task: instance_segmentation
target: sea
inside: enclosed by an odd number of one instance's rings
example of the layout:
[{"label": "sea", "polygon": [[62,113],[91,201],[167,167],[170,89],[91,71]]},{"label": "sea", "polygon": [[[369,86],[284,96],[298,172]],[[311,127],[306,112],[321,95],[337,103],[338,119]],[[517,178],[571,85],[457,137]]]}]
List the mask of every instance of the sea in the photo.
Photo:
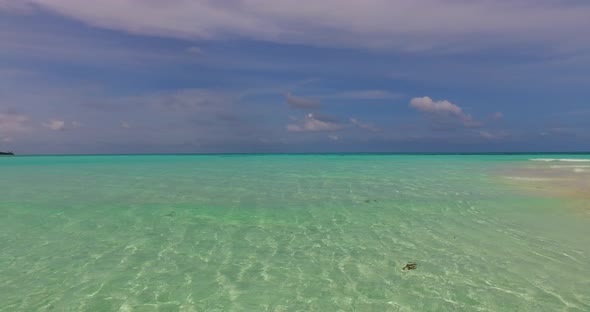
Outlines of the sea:
[{"label": "sea", "polygon": [[423,311],[590,311],[590,154],[442,155],[393,154],[229,155],[141,155],[29,156],[0,157],[0,311]]}]

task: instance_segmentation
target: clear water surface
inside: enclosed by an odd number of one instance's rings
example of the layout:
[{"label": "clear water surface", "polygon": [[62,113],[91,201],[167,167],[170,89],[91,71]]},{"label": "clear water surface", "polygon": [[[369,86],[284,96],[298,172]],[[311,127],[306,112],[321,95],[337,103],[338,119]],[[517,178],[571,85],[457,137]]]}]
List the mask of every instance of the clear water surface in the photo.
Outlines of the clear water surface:
[{"label": "clear water surface", "polygon": [[[205,156],[45,156],[0,158],[0,311],[590,311],[590,222],[588,201],[577,197],[575,206],[565,197],[542,195],[517,186],[527,180],[505,180],[506,170],[530,166],[532,158],[590,159],[588,155],[262,155],[215,155]],[[408,261],[418,263],[414,271],[401,270]],[[585,170],[580,161],[577,173]]]}]

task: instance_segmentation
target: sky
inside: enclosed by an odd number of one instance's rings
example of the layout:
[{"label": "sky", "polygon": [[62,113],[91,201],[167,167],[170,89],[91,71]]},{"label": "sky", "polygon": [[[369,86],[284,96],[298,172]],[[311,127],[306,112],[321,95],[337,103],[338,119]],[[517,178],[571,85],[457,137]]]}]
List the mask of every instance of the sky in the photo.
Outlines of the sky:
[{"label": "sky", "polygon": [[469,152],[590,151],[590,2],[580,0],[185,0],[0,0],[0,151],[13,151],[19,154],[182,153],[410,152]]}]

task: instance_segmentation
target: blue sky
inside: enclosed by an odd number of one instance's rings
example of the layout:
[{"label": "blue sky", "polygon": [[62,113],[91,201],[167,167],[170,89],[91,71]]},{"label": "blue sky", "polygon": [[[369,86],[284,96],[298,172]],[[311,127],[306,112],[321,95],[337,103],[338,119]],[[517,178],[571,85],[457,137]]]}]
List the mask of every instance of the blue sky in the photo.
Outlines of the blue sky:
[{"label": "blue sky", "polygon": [[300,1],[272,0],[149,0],[108,0],[92,2],[73,0],[0,0],[0,149],[33,154],[62,153],[188,153],[211,152],[491,152],[514,151],[590,151],[590,39],[590,2],[578,1],[348,0]]}]

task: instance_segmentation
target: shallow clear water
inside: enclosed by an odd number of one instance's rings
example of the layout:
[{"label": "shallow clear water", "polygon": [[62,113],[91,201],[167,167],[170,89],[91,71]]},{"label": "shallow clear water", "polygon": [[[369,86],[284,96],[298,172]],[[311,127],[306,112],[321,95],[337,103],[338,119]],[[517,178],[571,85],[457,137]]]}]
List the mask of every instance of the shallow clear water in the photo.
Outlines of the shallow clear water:
[{"label": "shallow clear water", "polygon": [[[106,156],[0,157],[0,311],[586,311],[590,309],[590,216],[568,204],[567,198],[539,196],[502,179],[506,169],[530,165],[529,156],[306,155],[217,155],[209,156]],[[402,271],[407,262],[417,262],[416,270]]]}]

